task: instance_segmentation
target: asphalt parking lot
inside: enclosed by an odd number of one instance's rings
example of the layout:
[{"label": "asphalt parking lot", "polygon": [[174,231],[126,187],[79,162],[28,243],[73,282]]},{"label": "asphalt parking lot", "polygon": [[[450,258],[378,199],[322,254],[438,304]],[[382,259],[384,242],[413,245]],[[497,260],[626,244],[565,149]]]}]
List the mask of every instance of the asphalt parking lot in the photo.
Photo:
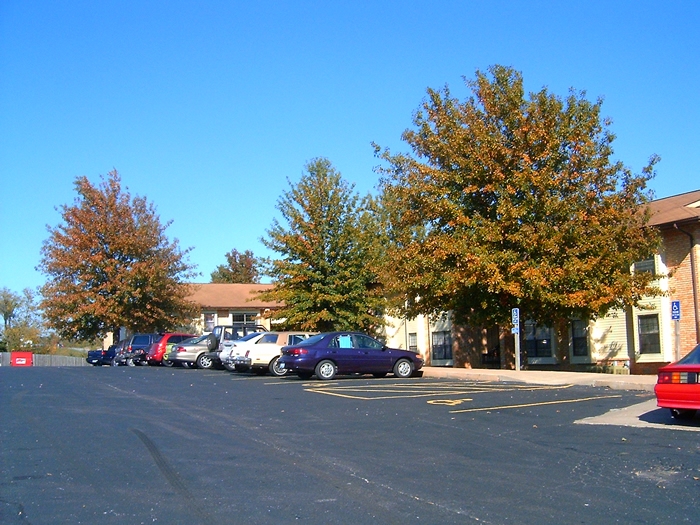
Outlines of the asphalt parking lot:
[{"label": "asphalt parking lot", "polygon": [[655,408],[653,393],[571,385],[545,385],[424,378],[404,380],[344,377],[329,382],[185,369],[107,367],[0,369],[0,423],[3,445],[0,451],[0,523],[185,523],[189,524],[242,523],[673,523],[694,522],[700,485],[700,448],[697,442],[698,419],[678,427],[663,411]]}]

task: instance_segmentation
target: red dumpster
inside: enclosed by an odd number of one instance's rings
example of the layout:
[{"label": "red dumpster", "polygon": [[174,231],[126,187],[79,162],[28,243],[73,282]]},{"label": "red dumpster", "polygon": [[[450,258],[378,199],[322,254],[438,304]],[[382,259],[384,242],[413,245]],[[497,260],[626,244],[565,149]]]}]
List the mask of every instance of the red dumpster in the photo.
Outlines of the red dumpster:
[{"label": "red dumpster", "polygon": [[33,356],[32,352],[11,352],[11,366],[33,366]]}]

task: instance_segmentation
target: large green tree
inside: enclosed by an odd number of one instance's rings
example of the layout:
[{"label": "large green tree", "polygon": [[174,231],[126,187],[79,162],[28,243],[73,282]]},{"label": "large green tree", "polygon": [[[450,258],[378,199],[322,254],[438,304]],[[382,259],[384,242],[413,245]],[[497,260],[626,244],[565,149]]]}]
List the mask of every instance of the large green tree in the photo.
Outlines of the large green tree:
[{"label": "large green tree", "polygon": [[227,264],[218,266],[216,270],[211,274],[211,283],[260,283],[261,261],[255,257],[252,251],[248,250],[242,253],[234,249],[226,254]]},{"label": "large green tree", "polygon": [[44,241],[39,269],[47,275],[48,280],[41,290],[43,297],[41,305],[49,325],[63,337],[79,340],[90,340],[123,327],[133,331],[152,331],[169,329],[189,321],[195,312],[195,306],[185,299],[189,289],[183,283],[195,275],[187,259],[189,249],[181,250],[177,239],[171,242],[164,233],[170,222],[162,225],[152,203],[141,197],[131,197],[130,193],[122,188],[119,174],[114,170],[96,186],[85,177],[78,177],[74,184],[78,196],[73,204],[60,206],[63,223],[55,227],[48,227],[50,237]]},{"label": "large green tree", "polygon": [[374,263],[378,250],[378,222],[375,218],[375,204],[369,196],[362,199],[326,158],[318,158],[307,163],[304,174],[299,182],[283,193],[277,204],[282,220],[275,219],[262,242],[281,257],[271,260],[267,272],[273,278],[274,288],[260,296],[265,299],[282,301],[285,306],[274,315],[286,321],[287,326],[299,329],[322,331],[339,330],[359,330],[372,332],[383,324],[384,301]]},{"label": "large green tree", "polygon": [[382,184],[391,221],[392,242],[388,258],[386,287],[404,300],[396,306],[409,315],[453,310],[461,321],[477,326],[509,323],[511,307],[520,307],[523,316],[547,324],[574,316],[588,318],[604,314],[608,309],[636,303],[646,293],[653,293],[648,273],[631,274],[629,265],[652,255],[659,244],[654,230],[644,227],[648,219],[644,206],[652,196],[646,187],[658,159],[654,156],[639,175],[613,159],[613,134],[600,114],[602,101],[588,102],[584,92],[571,91],[564,100],[545,89],[525,95],[521,73],[507,67],[494,66],[486,73],[477,71],[475,80],[464,80],[472,95],[462,101],[452,97],[449,88],[427,91],[427,97],[414,117],[415,129],[406,130],[402,137],[413,153],[397,154],[376,149],[385,162]]}]

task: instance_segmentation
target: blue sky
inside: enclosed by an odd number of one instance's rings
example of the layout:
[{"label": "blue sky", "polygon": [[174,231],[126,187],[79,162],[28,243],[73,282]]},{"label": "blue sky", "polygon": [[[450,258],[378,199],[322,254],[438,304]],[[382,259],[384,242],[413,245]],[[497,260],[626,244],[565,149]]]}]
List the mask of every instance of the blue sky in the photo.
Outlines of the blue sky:
[{"label": "blue sky", "polygon": [[75,201],[74,178],[86,175],[93,183],[116,167],[129,191],[154,203],[162,222],[173,221],[166,234],[193,249],[189,256],[205,283],[231,249],[269,256],[260,241],[276,215],[275,206],[283,191],[300,178],[306,161],[325,156],[361,194],[374,190],[377,180],[372,141],[396,151],[407,149],[400,139],[429,88],[448,86],[456,97],[468,94],[462,79],[495,64],[511,66],[523,73],[527,91],[545,87],[563,97],[571,87],[586,91],[589,100],[604,97],[603,114],[613,119],[615,157],[637,173],[654,153],[662,158],[651,186],[658,198],[699,189],[700,89],[700,2],[658,1],[348,1],[69,1],[1,0],[0,5],[0,286],[17,292],[42,285],[46,278],[36,270],[47,227],[61,223],[58,207]]}]

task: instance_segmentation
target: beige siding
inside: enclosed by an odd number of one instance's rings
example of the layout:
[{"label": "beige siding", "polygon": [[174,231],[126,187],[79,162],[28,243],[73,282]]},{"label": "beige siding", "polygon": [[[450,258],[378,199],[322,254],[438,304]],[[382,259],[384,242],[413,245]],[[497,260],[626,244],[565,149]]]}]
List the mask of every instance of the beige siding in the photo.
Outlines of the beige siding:
[{"label": "beige siding", "polygon": [[590,339],[591,357],[594,362],[629,361],[627,330],[627,317],[625,311],[617,309],[609,312],[605,317],[597,319],[592,325],[590,329]]}]

